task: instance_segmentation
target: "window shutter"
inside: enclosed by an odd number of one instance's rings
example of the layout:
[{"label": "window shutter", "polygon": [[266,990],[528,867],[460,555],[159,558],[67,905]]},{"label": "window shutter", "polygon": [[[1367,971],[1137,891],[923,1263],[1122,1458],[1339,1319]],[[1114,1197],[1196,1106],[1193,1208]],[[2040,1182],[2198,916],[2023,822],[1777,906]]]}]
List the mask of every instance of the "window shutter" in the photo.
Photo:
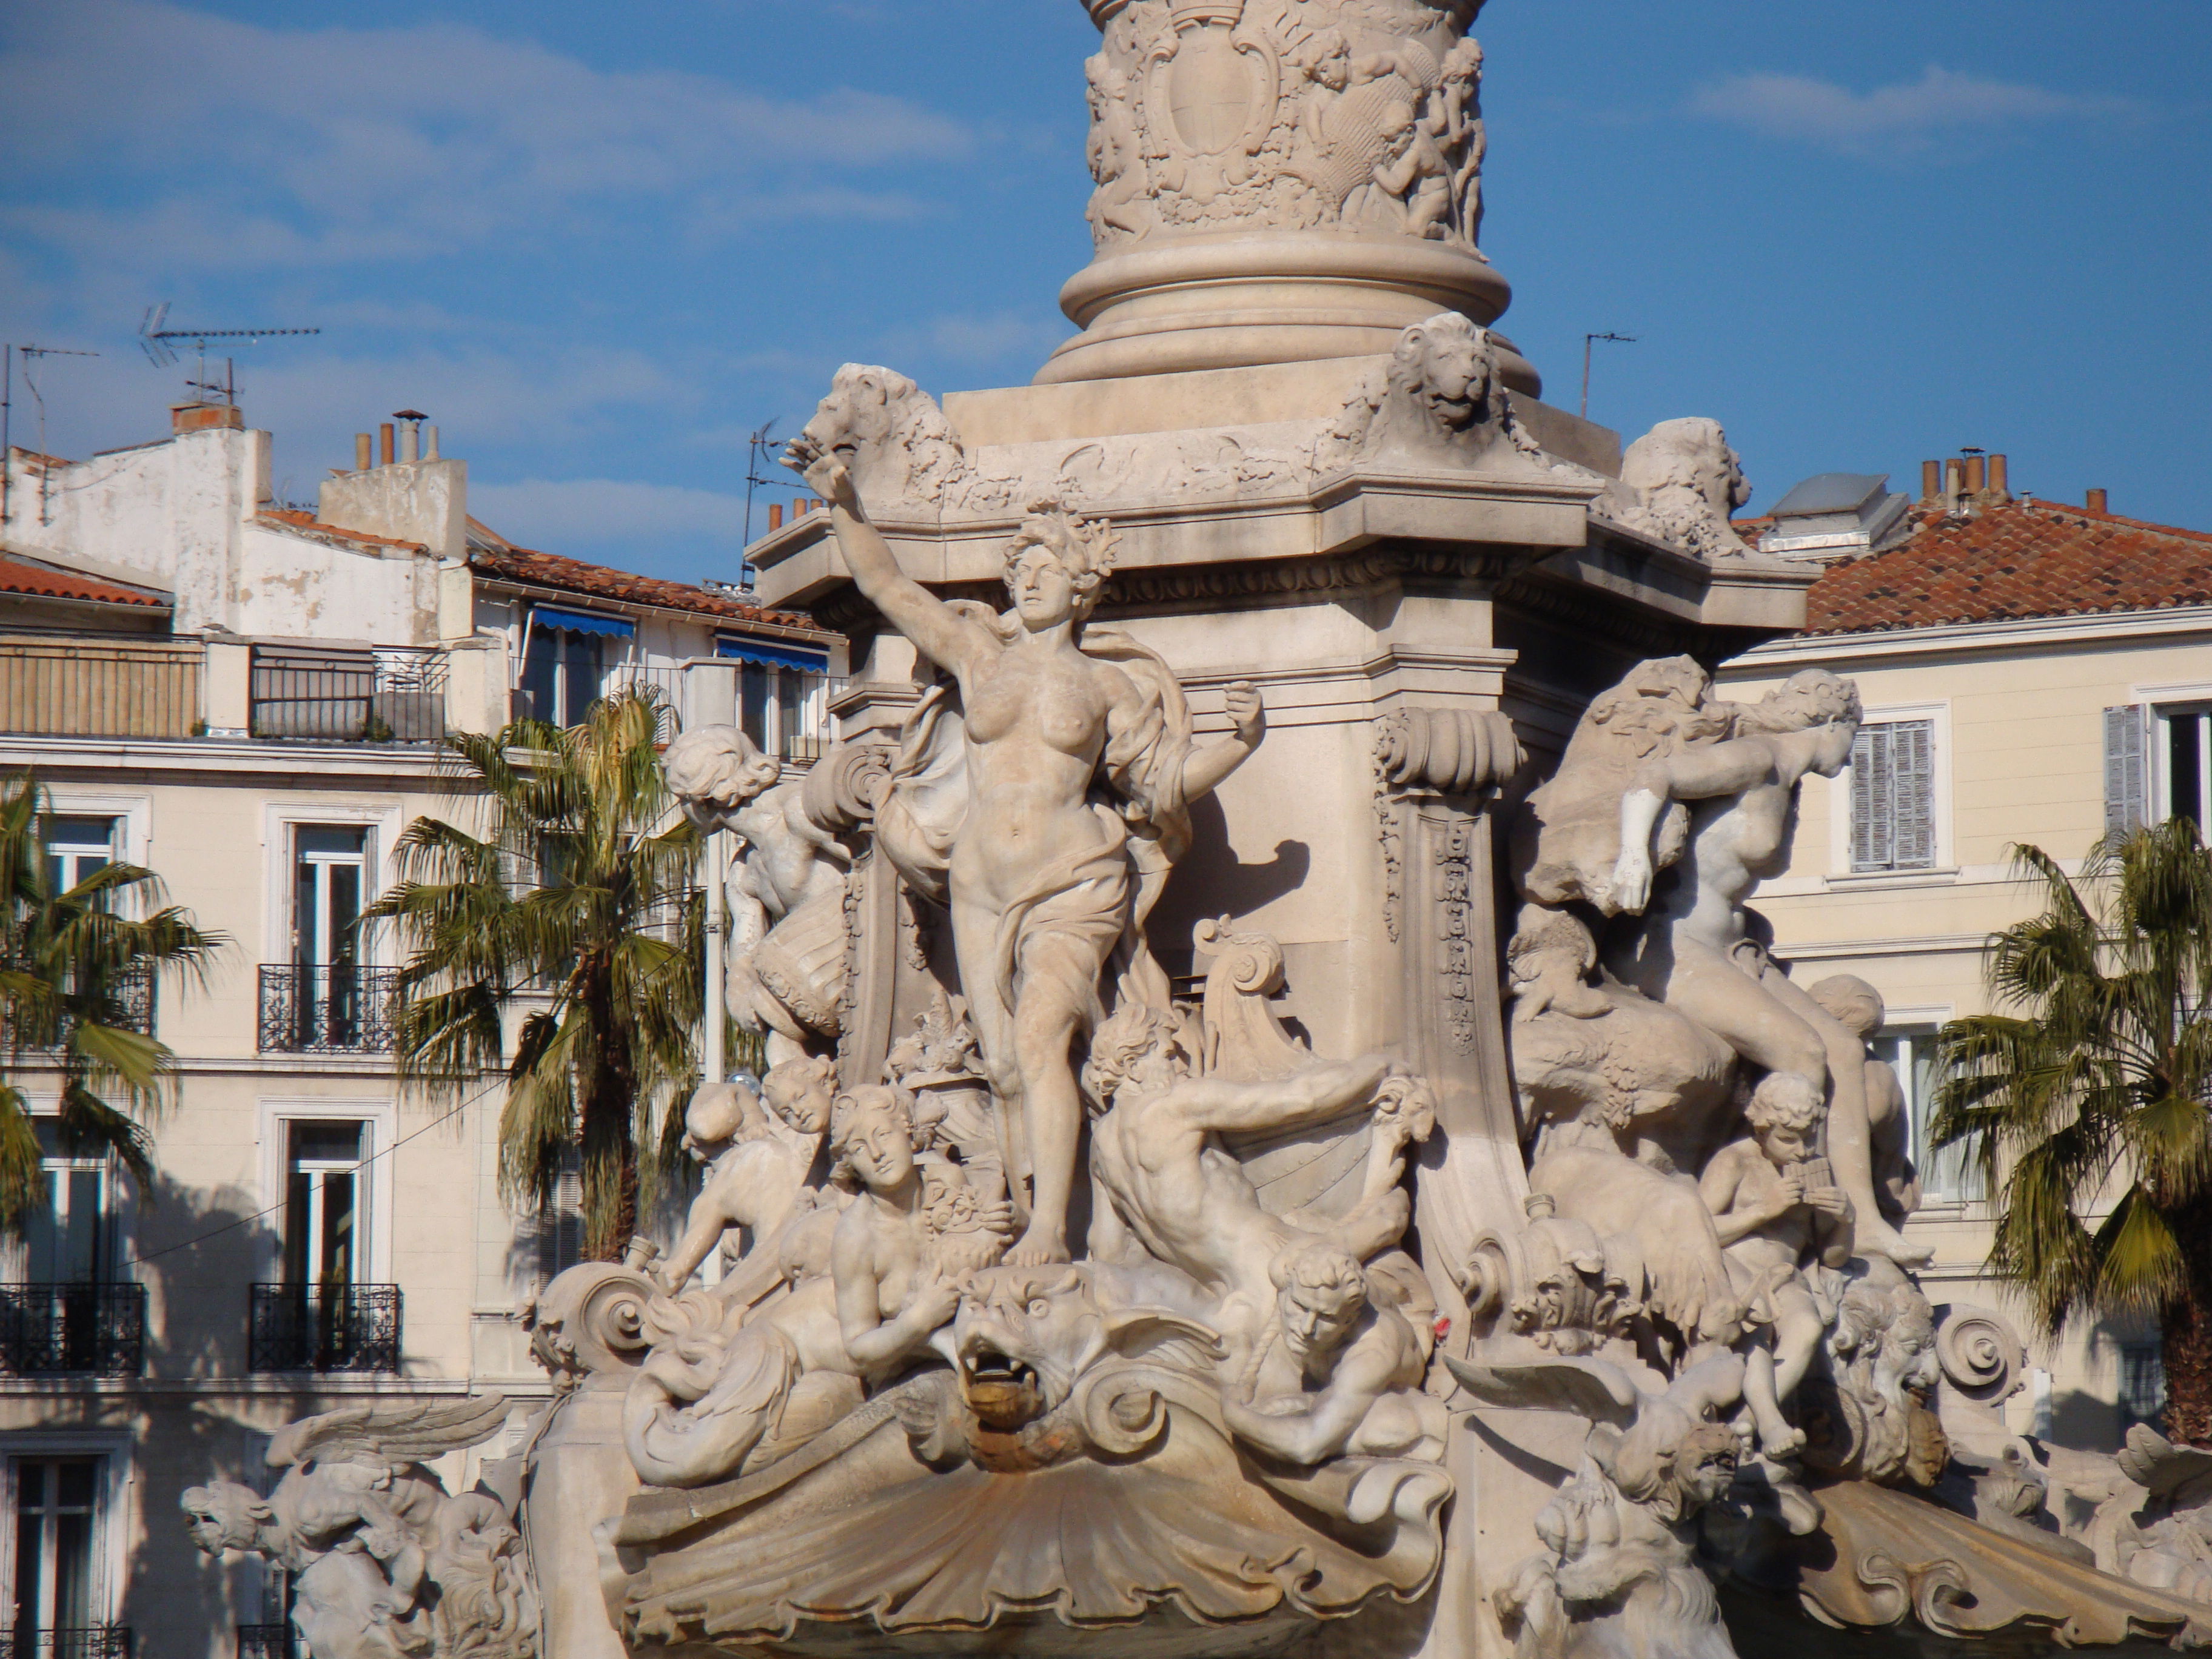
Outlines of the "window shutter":
[{"label": "window shutter", "polygon": [[1933,794],[1933,721],[1914,720],[1892,725],[1893,794],[1893,867],[1899,869],[1930,869],[1936,865]]},{"label": "window shutter", "polygon": [[1851,788],[1851,868],[1855,871],[1871,871],[1887,867],[1889,854],[1889,805],[1892,793],[1891,750],[1887,726],[1863,725],[1854,739]]},{"label": "window shutter", "polygon": [[2141,828],[2146,818],[2146,708],[2139,704],[2107,708],[2104,712],[2105,826],[2107,835],[2127,835]]}]

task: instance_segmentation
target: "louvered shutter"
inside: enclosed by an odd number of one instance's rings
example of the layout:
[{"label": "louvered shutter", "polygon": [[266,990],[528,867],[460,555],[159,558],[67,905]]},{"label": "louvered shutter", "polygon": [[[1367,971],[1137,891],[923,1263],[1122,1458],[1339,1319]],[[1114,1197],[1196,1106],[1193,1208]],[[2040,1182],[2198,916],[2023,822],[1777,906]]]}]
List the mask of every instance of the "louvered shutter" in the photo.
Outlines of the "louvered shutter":
[{"label": "louvered shutter", "polygon": [[1851,785],[1850,863],[1854,872],[1887,868],[1887,808],[1890,793],[1889,750],[1884,726],[1862,726],[1854,739]]},{"label": "louvered shutter", "polygon": [[2148,709],[2140,704],[2107,708],[2104,712],[2105,829],[2108,835],[2128,835],[2141,828],[2146,820]]},{"label": "louvered shutter", "polygon": [[1891,867],[1901,870],[1933,868],[1936,861],[1933,775],[1933,721],[1915,720],[1889,726],[1893,751],[1893,839]]}]

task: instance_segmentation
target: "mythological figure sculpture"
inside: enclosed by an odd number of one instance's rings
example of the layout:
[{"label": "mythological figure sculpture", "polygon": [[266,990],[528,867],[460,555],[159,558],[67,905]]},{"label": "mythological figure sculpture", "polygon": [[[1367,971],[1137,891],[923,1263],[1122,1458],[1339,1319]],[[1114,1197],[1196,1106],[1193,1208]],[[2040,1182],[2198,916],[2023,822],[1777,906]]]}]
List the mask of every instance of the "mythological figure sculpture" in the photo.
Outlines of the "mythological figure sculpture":
[{"label": "mythological figure sculpture", "polygon": [[[1168,869],[1188,840],[1187,806],[1224,779],[1259,744],[1265,726],[1257,691],[1241,684],[1228,691],[1231,737],[1196,745],[1174,676],[1134,642],[1083,628],[1113,563],[1111,532],[1051,508],[1030,517],[1006,549],[1006,583],[1015,607],[1006,617],[936,599],[906,574],[867,516],[847,463],[817,434],[794,443],[790,459],[830,504],[833,530],[857,586],[956,684],[969,778],[958,817],[930,825],[899,815],[896,792],[878,816],[878,841],[918,890],[948,902],[962,984],[1002,1112],[1018,1112],[1018,1140],[1030,1179],[1028,1226],[1007,1259],[1026,1265],[1070,1259],[1066,1224],[1082,1115],[1069,1045],[1097,1016],[1104,971],[1120,956],[1123,994],[1164,1003],[1164,984],[1143,948],[1141,926]],[[1102,784],[1120,799],[1119,811],[1094,805],[1091,792]]]},{"label": "mythological figure sculpture", "polygon": [[771,1064],[798,1057],[836,1036],[846,946],[843,913],[844,877],[850,858],[834,837],[807,817],[799,782],[780,782],[781,766],[734,726],[704,726],[684,732],[669,744],[664,763],[670,789],[702,833],[727,829],[741,838],[746,851],[727,881],[731,920],[726,999],[730,1015],[743,1029],[765,1034]]},{"label": "mythological figure sculpture", "polygon": [[453,1496],[424,1463],[441,1454],[477,1445],[502,1427],[508,1411],[505,1397],[491,1394],[459,1402],[374,1400],[292,1423],[271,1440],[266,1462],[283,1475],[268,1498],[232,1480],[186,1489],[181,1499],[196,1545],[217,1559],[232,1551],[260,1555],[290,1575],[295,1601],[292,1620],[313,1659],[534,1659],[538,1635],[535,1597],[524,1571],[519,1534],[506,1505],[484,1491]]}]

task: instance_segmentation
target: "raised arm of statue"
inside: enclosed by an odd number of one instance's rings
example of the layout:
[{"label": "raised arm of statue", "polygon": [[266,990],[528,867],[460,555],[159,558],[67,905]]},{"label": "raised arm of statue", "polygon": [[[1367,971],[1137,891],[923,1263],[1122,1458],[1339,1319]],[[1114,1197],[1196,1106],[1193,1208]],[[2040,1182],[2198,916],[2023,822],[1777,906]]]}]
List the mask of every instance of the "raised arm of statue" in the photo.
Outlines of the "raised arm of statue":
[{"label": "raised arm of statue", "polygon": [[1164,1116],[1180,1120],[1186,1129],[1203,1133],[1231,1133],[1288,1129],[1326,1122],[1368,1102],[1396,1064],[1382,1055],[1371,1054],[1352,1060],[1325,1064],[1287,1078],[1247,1083],[1197,1077],[1182,1079],[1157,1109]]},{"label": "raised arm of statue", "polygon": [[1621,848],[1614,876],[1615,898],[1622,912],[1639,913],[1648,902],[1653,872],[1653,835],[1669,802],[1717,799],[1740,794],[1774,777],[1775,757],[1771,741],[1753,736],[1656,756],[1639,768],[1621,804],[1620,831]]},{"label": "raised arm of statue", "polygon": [[791,444],[785,458],[829,505],[833,532],[856,586],[917,649],[945,671],[963,678],[996,656],[997,645],[983,629],[966,621],[903,572],[888,543],[868,520],[849,468],[836,453],[823,453],[803,437]]},{"label": "raised arm of statue", "polygon": [[1210,793],[1256,750],[1265,735],[1265,715],[1260,692],[1249,683],[1239,681],[1226,688],[1224,706],[1233,727],[1231,736],[1193,750],[1183,766],[1183,799],[1191,801]]}]

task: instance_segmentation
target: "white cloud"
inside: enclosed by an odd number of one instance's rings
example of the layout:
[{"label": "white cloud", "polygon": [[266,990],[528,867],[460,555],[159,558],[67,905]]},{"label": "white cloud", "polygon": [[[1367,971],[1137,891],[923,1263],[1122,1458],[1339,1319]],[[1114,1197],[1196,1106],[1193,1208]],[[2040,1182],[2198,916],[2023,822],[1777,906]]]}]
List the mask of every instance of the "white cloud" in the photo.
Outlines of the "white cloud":
[{"label": "white cloud", "polygon": [[1945,137],[1990,134],[2033,123],[2132,113],[2136,107],[2125,100],[2078,95],[1959,73],[1930,65],[1919,79],[1861,92],[1807,76],[1746,73],[1700,89],[1691,103],[1696,113],[1748,127],[1770,137],[1802,141],[1847,154],[1922,151]]},{"label": "white cloud", "polygon": [[579,550],[614,546],[645,549],[657,540],[720,543],[729,548],[732,579],[744,530],[745,499],[696,488],[602,478],[565,480],[531,479],[507,484],[471,483],[471,514],[519,544],[574,555]]},{"label": "white cloud", "polygon": [[17,179],[68,167],[105,166],[131,183],[115,207],[18,209],[11,216],[19,231],[99,260],[139,258],[214,267],[410,258],[527,234],[532,226],[604,220],[626,201],[761,197],[761,216],[816,210],[884,216],[905,210],[900,191],[838,184],[837,173],[945,161],[970,152],[974,138],[961,123],[904,100],[841,88],[800,99],[771,98],[705,75],[670,70],[605,71],[538,45],[444,22],[393,28],[270,28],[150,0],[76,0],[19,12],[0,64],[0,94]]}]

